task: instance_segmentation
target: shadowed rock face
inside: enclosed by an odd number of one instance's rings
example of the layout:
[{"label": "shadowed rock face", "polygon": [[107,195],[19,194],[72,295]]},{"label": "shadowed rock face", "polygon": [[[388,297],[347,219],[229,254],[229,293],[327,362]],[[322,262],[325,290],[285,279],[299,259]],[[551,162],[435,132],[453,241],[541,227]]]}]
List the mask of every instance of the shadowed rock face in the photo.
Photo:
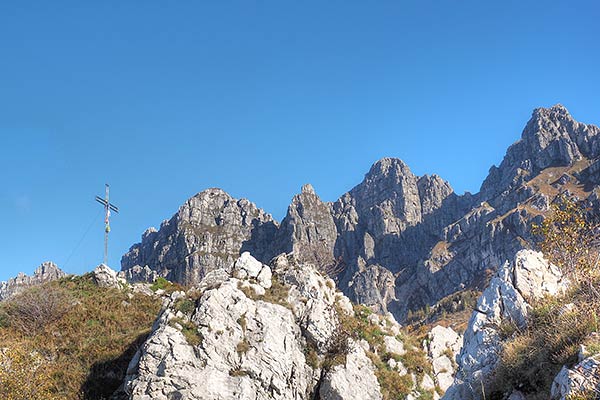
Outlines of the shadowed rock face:
[{"label": "shadowed rock face", "polygon": [[4,300],[18,293],[25,288],[37,285],[64,277],[66,274],[52,262],[48,261],[41,264],[34,272],[33,276],[28,276],[20,272],[15,278],[12,278],[5,282],[0,282],[0,301]]},{"label": "shadowed rock face", "polygon": [[170,220],[163,223],[160,230],[148,230],[122,259],[122,266],[129,281],[138,277],[163,276],[182,283],[197,283],[208,271],[219,268],[228,269],[239,254],[247,250],[264,262],[280,252],[293,253],[297,260],[326,269],[334,265],[338,286],[351,299],[371,306],[381,312],[391,311],[401,320],[408,310],[432,304],[445,296],[469,286],[481,286],[489,275],[531,242],[529,228],[532,222],[539,222],[555,196],[566,191],[597,202],[596,186],[600,181],[600,131],[597,127],[576,122],[562,105],[536,109],[523,131],[521,139],[511,146],[499,167],[492,167],[478,194],[456,195],[446,181],[435,175],[415,176],[403,161],[385,157],[374,164],[361,183],[332,203],[323,202],[310,185],[304,185],[301,193],[295,196],[280,226],[267,214],[246,200],[235,200],[219,189],[209,189],[188,200]]},{"label": "shadowed rock face", "polygon": [[293,253],[299,262],[312,264],[316,266],[328,266],[334,264],[335,254],[335,245],[338,234],[332,214],[330,205],[321,201],[310,184],[302,186],[302,192],[294,197],[285,217],[281,223],[276,242],[278,252]]}]

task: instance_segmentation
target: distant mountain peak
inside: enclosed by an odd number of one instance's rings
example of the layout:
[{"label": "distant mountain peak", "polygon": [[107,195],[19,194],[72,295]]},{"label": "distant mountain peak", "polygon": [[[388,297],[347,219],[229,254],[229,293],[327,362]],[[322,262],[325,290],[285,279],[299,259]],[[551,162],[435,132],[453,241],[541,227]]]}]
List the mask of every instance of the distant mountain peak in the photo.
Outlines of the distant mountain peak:
[{"label": "distant mountain peak", "polygon": [[521,139],[509,147],[503,160],[499,167],[494,166],[490,169],[490,173],[482,185],[480,195],[485,199],[492,199],[501,193],[506,193],[507,189],[520,186],[523,182],[536,176],[539,172],[548,167],[567,166],[584,158],[592,159],[600,156],[600,130],[597,126],[584,124],[576,121],[562,104],[557,104],[549,108],[538,108],[534,110],[521,135]]},{"label": "distant mountain peak", "polygon": [[366,176],[371,178],[380,177],[398,176],[411,175],[412,177],[413,174],[408,165],[402,160],[397,158],[385,157],[375,162],[370,169]]},{"label": "distant mountain peak", "polygon": [[0,301],[8,298],[22,291],[24,288],[37,285],[64,277],[67,274],[61,270],[56,264],[50,261],[46,261],[41,264],[34,272],[33,276],[29,276],[21,272],[14,278],[12,278],[5,282],[0,282]]},{"label": "distant mountain peak", "polygon": [[539,107],[534,109],[533,113],[534,115],[539,114],[558,114],[567,115],[571,116],[569,112],[565,106],[559,103],[556,104],[550,107]]}]

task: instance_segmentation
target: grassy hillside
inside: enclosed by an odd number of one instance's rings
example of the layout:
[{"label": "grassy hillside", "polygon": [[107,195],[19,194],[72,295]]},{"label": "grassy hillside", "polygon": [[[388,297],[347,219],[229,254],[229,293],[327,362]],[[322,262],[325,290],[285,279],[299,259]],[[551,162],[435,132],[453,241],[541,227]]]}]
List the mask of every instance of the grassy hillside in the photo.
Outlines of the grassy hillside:
[{"label": "grassy hillside", "polygon": [[131,292],[128,288],[123,290],[100,288],[93,283],[89,274],[81,277],[71,277],[30,289],[4,303],[0,303],[0,348],[6,349],[0,353],[0,398],[9,400],[96,399],[108,398],[122,381],[128,364],[138,347],[146,337],[160,308],[160,300],[156,297]]},{"label": "grassy hillside", "polygon": [[[540,237],[539,248],[550,261],[560,267],[571,283],[568,291],[560,296],[531,301],[532,308],[525,329],[508,322],[500,326],[503,344],[499,363],[487,392],[491,400],[504,399],[514,389],[520,390],[530,400],[539,400],[548,398],[552,381],[564,364],[571,367],[577,362],[580,349],[586,349],[584,356],[600,354],[600,215],[586,203],[573,198],[564,197],[552,205],[552,211],[540,226],[533,226],[533,232]],[[597,398],[596,393],[580,393],[578,398]]]}]

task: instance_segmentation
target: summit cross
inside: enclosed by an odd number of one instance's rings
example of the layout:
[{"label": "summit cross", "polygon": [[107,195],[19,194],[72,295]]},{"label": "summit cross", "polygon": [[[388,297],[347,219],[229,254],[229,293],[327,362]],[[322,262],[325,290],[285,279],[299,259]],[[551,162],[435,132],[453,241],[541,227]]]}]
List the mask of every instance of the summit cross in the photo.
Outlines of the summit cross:
[{"label": "summit cross", "polygon": [[105,183],[105,197],[104,199],[98,196],[95,197],[95,200],[104,206],[105,212],[105,218],[104,241],[104,259],[103,264],[108,266],[107,262],[108,254],[108,237],[110,230],[110,226],[109,222],[111,210],[118,214],[119,211],[117,206],[109,202],[109,185]]}]

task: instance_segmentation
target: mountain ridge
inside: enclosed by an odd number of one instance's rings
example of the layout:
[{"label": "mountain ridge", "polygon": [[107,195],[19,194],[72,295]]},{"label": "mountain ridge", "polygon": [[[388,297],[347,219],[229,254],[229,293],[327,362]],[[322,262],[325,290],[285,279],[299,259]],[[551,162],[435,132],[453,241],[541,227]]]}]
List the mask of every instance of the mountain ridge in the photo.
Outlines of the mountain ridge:
[{"label": "mountain ridge", "polygon": [[[246,199],[236,200],[219,189],[207,189],[188,200],[172,218],[158,232],[146,235],[122,257],[122,268],[129,279],[136,279],[133,269],[149,269],[169,279],[183,283],[197,282],[221,259],[219,266],[229,264],[243,251],[251,251],[256,258],[266,263],[279,253],[292,252],[299,260],[331,269],[340,288],[353,301],[366,304],[381,312],[391,311],[400,320],[412,309],[426,306],[453,292],[472,286],[524,248],[531,247],[530,224],[540,218],[558,192],[578,190],[578,194],[597,199],[593,183],[600,169],[595,160],[600,154],[600,128],[575,121],[563,105],[547,108],[536,108],[523,130],[520,139],[508,148],[500,166],[492,166],[478,193],[457,195],[449,183],[436,174],[416,176],[404,161],[386,156],[374,163],[361,182],[332,202],[323,202],[309,184],[303,186],[301,193],[294,197],[281,223]],[[553,169],[573,167],[583,162],[581,171],[572,171],[564,178],[552,176]],[[215,196],[221,200],[214,202],[206,199]],[[250,222],[245,221],[249,214],[255,215]]]}]

